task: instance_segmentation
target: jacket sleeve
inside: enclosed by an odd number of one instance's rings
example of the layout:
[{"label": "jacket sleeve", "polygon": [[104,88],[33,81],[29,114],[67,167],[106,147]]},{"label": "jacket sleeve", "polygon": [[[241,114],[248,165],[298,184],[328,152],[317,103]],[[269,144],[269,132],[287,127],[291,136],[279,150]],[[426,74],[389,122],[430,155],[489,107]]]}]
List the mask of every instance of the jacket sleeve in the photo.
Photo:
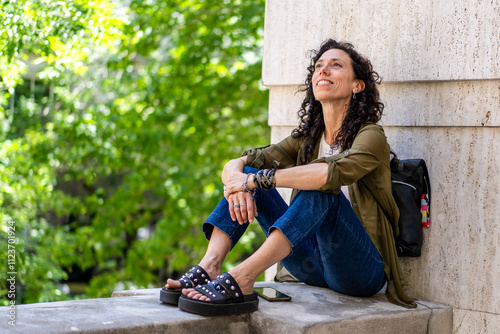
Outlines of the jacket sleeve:
[{"label": "jacket sleeve", "polygon": [[327,158],[314,159],[311,163],[325,162],[329,164],[327,180],[324,186],[319,189],[321,191],[339,193],[341,185],[349,185],[357,181],[378,167],[384,159],[384,153],[388,144],[385,134],[381,126],[374,124],[368,124],[360,129],[353,143],[352,147],[341,153]]},{"label": "jacket sleeve", "polygon": [[275,160],[280,163],[279,168],[283,168],[295,166],[299,152],[299,140],[289,136],[280,142],[266,147],[250,149],[243,152],[242,156],[247,156],[247,160],[246,165],[252,167],[259,169],[272,168],[272,164]]}]

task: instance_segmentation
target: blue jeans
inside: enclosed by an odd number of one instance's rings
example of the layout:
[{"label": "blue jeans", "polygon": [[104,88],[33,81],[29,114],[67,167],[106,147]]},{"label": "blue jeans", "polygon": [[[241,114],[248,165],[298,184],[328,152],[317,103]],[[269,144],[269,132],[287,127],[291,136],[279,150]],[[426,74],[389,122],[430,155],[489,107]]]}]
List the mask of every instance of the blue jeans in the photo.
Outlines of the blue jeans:
[{"label": "blue jeans", "polygon": [[[370,296],[378,292],[385,285],[384,265],[379,253],[345,196],[341,193],[337,195],[318,191],[299,191],[289,207],[276,190],[257,190],[255,198],[258,212],[257,220],[267,237],[273,229],[279,229],[292,244],[292,253],[281,261],[284,267],[295,277],[306,284],[329,288],[337,292],[353,296],[362,297]],[[234,247],[246,229],[249,223],[241,225],[231,219],[227,200],[223,198],[202,226],[208,240],[215,226],[228,235]],[[244,173],[252,173],[258,170],[245,166]]]}]

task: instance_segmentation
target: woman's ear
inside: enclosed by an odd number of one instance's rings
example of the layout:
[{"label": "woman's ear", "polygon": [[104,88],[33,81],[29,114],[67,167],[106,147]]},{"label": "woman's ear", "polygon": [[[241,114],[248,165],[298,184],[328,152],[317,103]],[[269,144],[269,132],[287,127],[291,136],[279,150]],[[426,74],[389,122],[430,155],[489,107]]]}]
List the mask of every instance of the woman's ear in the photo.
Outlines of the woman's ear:
[{"label": "woman's ear", "polygon": [[362,92],[365,88],[365,82],[361,80],[357,79],[354,86],[353,93],[354,94],[356,94]]}]

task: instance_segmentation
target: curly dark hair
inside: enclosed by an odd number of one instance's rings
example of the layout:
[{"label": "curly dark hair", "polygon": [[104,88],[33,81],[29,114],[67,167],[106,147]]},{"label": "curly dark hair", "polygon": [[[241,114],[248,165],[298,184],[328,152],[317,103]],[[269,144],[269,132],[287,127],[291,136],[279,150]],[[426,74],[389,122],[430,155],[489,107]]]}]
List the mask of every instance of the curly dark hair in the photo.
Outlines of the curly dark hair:
[{"label": "curly dark hair", "polygon": [[299,91],[307,93],[298,112],[298,116],[300,120],[299,126],[293,130],[292,135],[294,138],[305,136],[307,141],[301,156],[301,163],[305,164],[314,159],[312,156],[315,144],[325,129],[322,106],[320,102],[316,100],[313,93],[312,80],[316,62],[319,60],[323,53],[331,49],[339,49],[344,51],[350,56],[355,78],[363,81],[365,85],[365,89],[361,92],[357,93],[355,99],[351,98],[350,104],[345,117],[339,130],[335,135],[333,144],[344,150],[352,146],[353,141],[363,123],[370,122],[376,123],[380,120],[385,105],[379,99],[379,92],[376,85],[380,83],[381,79],[377,72],[374,71],[371,62],[356,51],[351,43],[339,42],[329,39],[322,43],[320,49],[311,51],[312,55],[311,62],[307,69],[309,73],[308,74],[304,84],[300,86]]}]

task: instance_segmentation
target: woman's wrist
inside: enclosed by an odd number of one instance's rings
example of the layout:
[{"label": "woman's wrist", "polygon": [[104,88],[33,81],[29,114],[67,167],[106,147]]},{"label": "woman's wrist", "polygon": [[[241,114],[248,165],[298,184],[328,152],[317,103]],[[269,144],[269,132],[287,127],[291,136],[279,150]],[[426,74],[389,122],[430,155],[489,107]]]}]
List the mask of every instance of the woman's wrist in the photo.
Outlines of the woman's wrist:
[{"label": "woman's wrist", "polygon": [[255,182],[255,174],[251,174],[251,176],[249,178],[248,185],[251,190],[257,189],[256,188],[256,186],[254,180]]},{"label": "woman's wrist", "polygon": [[243,187],[243,191],[246,192],[251,193],[253,196],[255,193],[255,185],[253,181],[256,174],[250,173],[246,175],[245,180],[244,180],[242,185]]}]

